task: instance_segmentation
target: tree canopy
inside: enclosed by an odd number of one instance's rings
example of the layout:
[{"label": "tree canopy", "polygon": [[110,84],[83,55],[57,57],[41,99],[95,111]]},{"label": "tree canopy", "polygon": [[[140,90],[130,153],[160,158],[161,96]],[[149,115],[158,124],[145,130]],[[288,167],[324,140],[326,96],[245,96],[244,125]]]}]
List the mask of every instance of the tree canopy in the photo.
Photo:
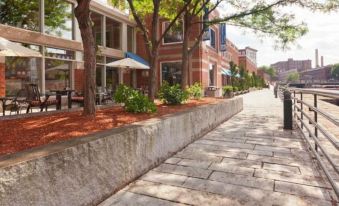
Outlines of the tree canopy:
[{"label": "tree canopy", "polygon": [[334,64],[331,70],[331,75],[333,79],[339,80],[339,64],[335,64],[335,66]]},{"label": "tree canopy", "polygon": [[265,71],[263,72],[267,74],[272,78],[273,78],[277,76],[276,71],[275,69],[269,66],[262,66],[257,69]]},{"label": "tree canopy", "polygon": [[290,74],[289,74],[287,79],[289,83],[290,82],[294,82],[298,81],[300,77],[298,72],[294,72]]}]

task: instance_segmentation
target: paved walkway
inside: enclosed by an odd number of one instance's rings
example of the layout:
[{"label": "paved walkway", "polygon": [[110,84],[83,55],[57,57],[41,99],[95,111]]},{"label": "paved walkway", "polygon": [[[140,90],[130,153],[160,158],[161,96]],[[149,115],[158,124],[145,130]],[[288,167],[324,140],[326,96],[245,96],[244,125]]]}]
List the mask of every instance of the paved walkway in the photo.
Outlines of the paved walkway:
[{"label": "paved walkway", "polygon": [[315,165],[302,140],[296,132],[282,131],[282,105],[279,99],[273,99],[273,91],[263,90],[244,95],[244,111],[218,127],[200,139],[189,145],[184,149],[169,159],[105,201],[99,206],[124,205],[129,206],[136,205],[140,206],[163,205],[265,205],[286,205],[290,206],[299,205],[335,205],[332,200],[335,196],[329,184]]}]

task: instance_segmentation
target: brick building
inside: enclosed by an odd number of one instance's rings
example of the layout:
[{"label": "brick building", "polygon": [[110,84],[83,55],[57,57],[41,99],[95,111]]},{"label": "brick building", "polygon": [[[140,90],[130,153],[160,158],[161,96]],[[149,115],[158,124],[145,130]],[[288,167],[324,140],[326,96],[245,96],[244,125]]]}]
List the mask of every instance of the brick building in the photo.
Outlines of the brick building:
[{"label": "brick building", "polygon": [[331,73],[332,65],[326,65],[328,66],[324,66],[312,69],[306,71],[300,72],[300,80],[302,80],[308,82],[323,82],[327,81],[331,79]]},{"label": "brick building", "polygon": [[266,81],[264,82],[268,82],[272,81],[270,75],[264,72],[264,70],[258,69],[257,71],[257,75],[264,79]]},{"label": "brick building", "polygon": [[[0,5],[0,36],[7,39],[39,52],[42,54],[43,58],[6,57],[0,59],[0,96],[12,96],[27,83],[37,83],[42,93],[48,93],[50,90],[61,89],[68,87],[79,91],[83,90],[84,71],[83,60],[83,51],[80,32],[73,12],[75,5],[75,1],[71,0],[62,0],[58,1],[44,0],[35,0],[29,2],[23,11],[15,5],[12,5],[14,1],[6,1]],[[91,2],[92,19],[94,23],[93,28],[97,45],[100,51],[97,58],[96,81],[98,86],[109,86],[114,87],[125,79],[125,83],[131,84],[131,77],[133,72],[112,68],[106,67],[105,64],[118,59],[124,58],[126,53],[135,51],[135,22],[130,20],[128,15],[108,5],[100,3],[96,1]],[[5,8],[11,8],[16,11],[14,12]],[[56,15],[61,15],[58,19]]]},{"label": "brick building", "polygon": [[238,66],[243,68],[251,74],[252,73],[257,73],[257,55],[256,57],[257,50],[254,49],[249,47],[247,47],[244,49],[239,50],[240,55],[239,56],[239,62]]},{"label": "brick building", "polygon": [[277,74],[289,71],[290,70],[296,70],[299,72],[306,71],[312,68],[312,61],[310,60],[294,60],[291,58],[290,58],[286,61],[282,61],[271,64],[271,67],[274,68],[277,72]]},{"label": "brick building", "polygon": [[[190,85],[196,82],[202,83],[206,95],[220,96],[222,92],[222,87],[230,82],[229,79],[229,62],[232,61],[239,65],[241,60],[239,57],[240,53],[238,49],[230,40],[226,39],[226,51],[221,51],[221,44],[220,25],[212,25],[209,29],[210,40],[202,41],[199,46],[194,52],[189,62],[188,75],[188,81]],[[157,66],[158,70],[158,86],[162,85],[162,81],[167,81],[171,83],[176,83],[180,84],[181,80],[182,43],[182,34],[184,28],[179,24],[166,35],[160,47]],[[137,86],[142,88],[148,86],[148,76],[147,71],[137,71]],[[190,37],[191,41],[190,44],[192,45],[197,36],[196,35],[200,33],[203,25],[196,24],[194,27]],[[248,58],[250,57],[246,55],[243,58],[248,62],[245,67],[252,71],[256,71],[256,66]],[[137,48],[137,54],[146,59],[145,46],[140,43]],[[169,22],[162,21],[159,28],[160,32],[163,32]],[[141,35],[137,35],[137,42],[143,42]],[[216,11],[211,14],[211,18],[219,15],[217,11]],[[217,91],[212,94],[209,91],[212,86]]]},{"label": "brick building", "polygon": [[[73,12],[75,5],[74,0],[63,0],[57,1],[57,6],[50,0],[35,0],[28,4],[29,10],[21,11],[13,5],[11,1],[5,1],[0,7],[4,12],[0,13],[0,36],[41,53],[42,58],[6,57],[0,59],[0,96],[13,96],[27,83],[34,83],[38,84],[42,94],[48,93],[52,90],[60,90],[68,88],[83,92],[84,78],[83,51],[80,32]],[[107,5],[94,0],[91,4],[94,37],[99,49],[97,58],[96,83],[98,87],[110,87],[114,89],[118,84],[122,83],[139,88],[147,89],[148,81],[148,71],[109,68],[106,64],[125,57],[129,52],[138,54],[146,59],[144,43],[142,38],[135,31],[135,23],[127,14]],[[230,60],[240,65],[239,50],[231,41],[226,40],[226,51],[221,50],[220,25],[214,25],[209,28],[209,40],[203,41],[195,51],[189,63],[189,73],[188,77],[189,83],[200,82],[206,91],[208,87],[214,87],[217,91],[214,95],[220,95],[222,86],[229,83],[228,70]],[[179,84],[181,76],[182,33],[183,29],[181,25],[176,25],[163,41],[159,50],[158,75],[158,85],[164,80]],[[192,42],[203,26],[196,23],[191,36]],[[162,21],[158,30],[162,32],[166,26],[166,21]],[[8,12],[3,8],[15,8],[16,12]],[[214,12],[210,17],[219,16],[218,12]],[[61,14],[61,20],[52,16]],[[49,14],[53,10],[53,15]]]}]

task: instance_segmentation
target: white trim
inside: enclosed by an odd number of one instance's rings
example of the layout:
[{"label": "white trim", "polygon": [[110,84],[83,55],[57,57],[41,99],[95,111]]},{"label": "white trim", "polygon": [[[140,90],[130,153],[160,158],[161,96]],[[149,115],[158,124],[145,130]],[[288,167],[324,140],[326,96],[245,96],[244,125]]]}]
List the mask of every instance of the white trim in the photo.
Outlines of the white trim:
[{"label": "white trim", "polygon": [[162,78],[162,65],[165,63],[182,63],[182,61],[178,60],[174,60],[170,61],[160,61],[160,76],[159,74],[160,78],[160,86],[161,86],[163,81]]},{"label": "white trim", "polygon": [[[209,63],[208,74],[208,87],[216,87],[217,85],[217,81],[216,83],[217,78],[217,74],[218,68],[217,63],[213,62],[211,62]],[[211,66],[213,67],[214,65],[213,77],[213,81],[214,79],[212,86],[210,83],[210,77]]]},{"label": "white trim", "polygon": [[[183,43],[183,40],[182,41],[178,42],[174,42],[166,43],[164,42],[165,38],[165,35],[164,38],[162,40],[162,44],[163,46],[170,45],[178,45]],[[164,21],[163,23],[162,21],[161,30],[161,36],[165,30],[165,24],[170,22],[168,21]],[[183,39],[184,31],[184,26],[182,23],[182,39]]]}]

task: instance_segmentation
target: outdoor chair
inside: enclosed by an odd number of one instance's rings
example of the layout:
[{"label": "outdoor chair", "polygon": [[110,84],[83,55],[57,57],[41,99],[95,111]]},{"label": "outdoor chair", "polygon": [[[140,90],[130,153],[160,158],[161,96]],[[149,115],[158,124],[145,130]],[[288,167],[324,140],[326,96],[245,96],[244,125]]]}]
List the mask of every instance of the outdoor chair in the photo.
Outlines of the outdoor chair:
[{"label": "outdoor chair", "polygon": [[28,107],[27,108],[26,113],[29,113],[29,111],[36,107],[40,108],[41,113],[42,112],[44,108],[47,112],[48,109],[48,106],[55,105],[57,105],[58,101],[55,99],[56,100],[51,100],[49,99],[50,95],[46,94],[44,99],[42,101],[38,85],[34,84],[27,84],[26,86],[25,84],[27,95],[26,102],[28,103]]},{"label": "outdoor chair", "polygon": [[15,94],[17,95],[13,98],[15,99],[8,100],[6,101],[3,109],[6,111],[10,111],[10,116],[12,113],[13,112],[17,114],[20,114],[22,109],[26,109],[28,106],[28,104],[26,100],[26,91],[25,89],[21,89]]},{"label": "outdoor chair", "polygon": [[99,93],[103,94],[102,95],[102,99],[101,101],[105,104],[110,101],[113,102],[113,99],[112,90],[106,87],[100,87],[99,89]]},{"label": "outdoor chair", "polygon": [[71,97],[71,101],[72,103],[76,103],[80,105],[81,106],[85,105],[84,104],[84,96],[79,92],[74,92],[74,93]]}]

